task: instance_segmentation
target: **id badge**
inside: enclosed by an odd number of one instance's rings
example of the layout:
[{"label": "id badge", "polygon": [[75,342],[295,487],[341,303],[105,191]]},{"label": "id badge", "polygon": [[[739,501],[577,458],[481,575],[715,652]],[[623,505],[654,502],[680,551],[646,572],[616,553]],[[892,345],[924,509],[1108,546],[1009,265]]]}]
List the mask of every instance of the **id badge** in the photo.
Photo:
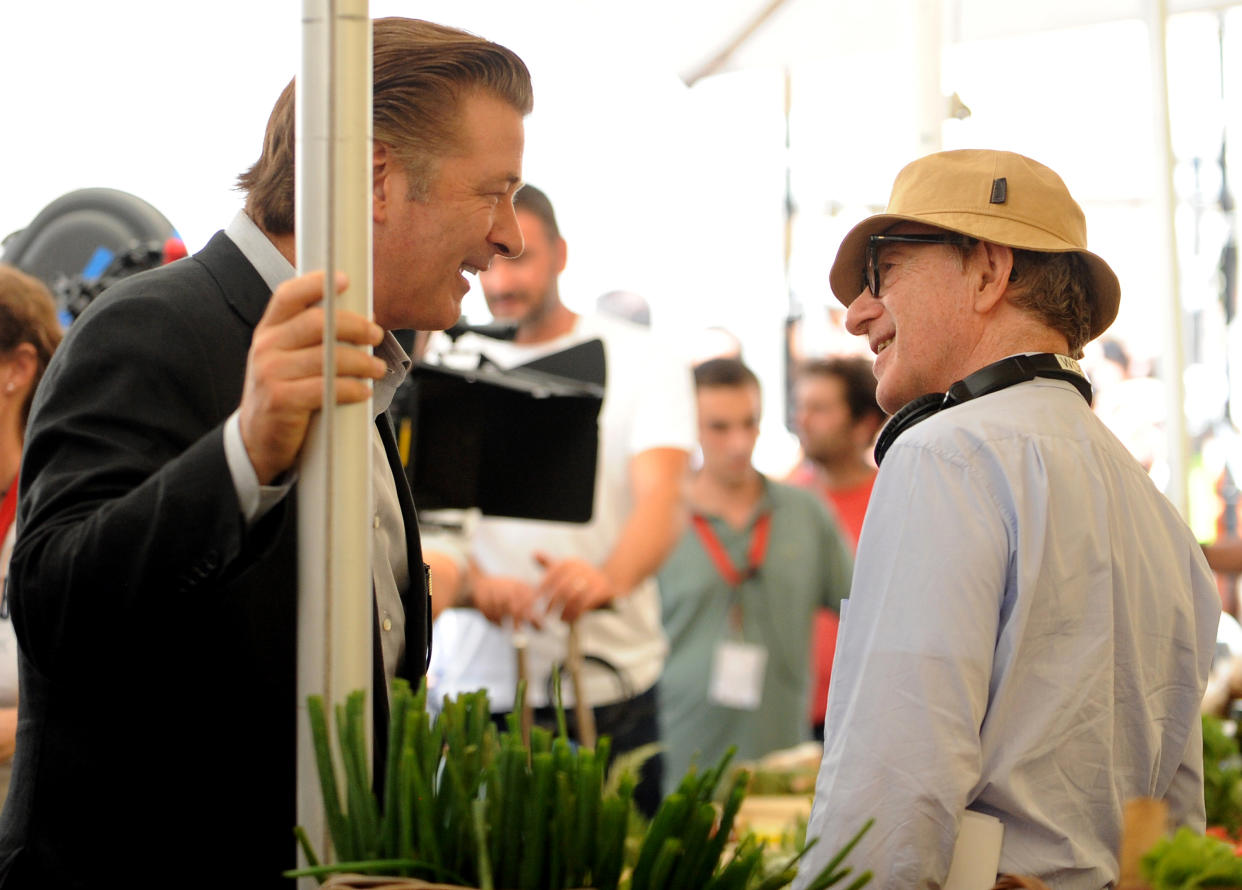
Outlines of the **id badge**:
[{"label": "id badge", "polygon": [[734,641],[722,641],[716,645],[709,687],[709,699],[712,703],[739,710],[757,710],[762,700],[764,677],[768,655],[766,648],[760,645]]}]

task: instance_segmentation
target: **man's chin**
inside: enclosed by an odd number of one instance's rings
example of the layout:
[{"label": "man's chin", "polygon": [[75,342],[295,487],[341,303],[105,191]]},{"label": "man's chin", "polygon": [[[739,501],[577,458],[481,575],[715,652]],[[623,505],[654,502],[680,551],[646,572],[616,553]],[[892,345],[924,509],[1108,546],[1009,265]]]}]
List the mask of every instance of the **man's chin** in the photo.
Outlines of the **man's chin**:
[{"label": "man's chin", "polygon": [[439,331],[447,329],[457,322],[461,316],[461,298],[454,298],[440,302],[434,306],[423,306],[414,311],[393,320],[395,323],[390,326],[386,320],[377,316],[376,321],[387,330],[402,329],[425,331]]},{"label": "man's chin", "polygon": [[909,399],[903,397],[903,394],[893,380],[886,381],[883,377],[877,377],[876,399],[882,410],[891,415],[908,403]]},{"label": "man's chin", "polygon": [[419,329],[427,331],[441,331],[450,328],[460,320],[461,316],[460,305],[453,312],[443,314]]}]

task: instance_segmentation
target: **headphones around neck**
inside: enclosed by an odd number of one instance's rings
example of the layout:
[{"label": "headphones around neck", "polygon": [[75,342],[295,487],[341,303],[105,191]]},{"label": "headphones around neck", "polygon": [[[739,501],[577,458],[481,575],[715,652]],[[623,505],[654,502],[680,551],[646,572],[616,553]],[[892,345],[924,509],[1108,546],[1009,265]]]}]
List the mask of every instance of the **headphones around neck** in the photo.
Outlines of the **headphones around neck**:
[{"label": "headphones around neck", "polygon": [[986,366],[952,385],[947,393],[931,393],[916,398],[899,409],[888,421],[880,432],[874,450],[875,463],[879,466],[885,454],[900,435],[913,426],[944,409],[1005,388],[1040,377],[1064,380],[1073,383],[1088,404],[1092,404],[1092,387],[1077,361],[1067,356],[1049,353],[1012,356]]}]

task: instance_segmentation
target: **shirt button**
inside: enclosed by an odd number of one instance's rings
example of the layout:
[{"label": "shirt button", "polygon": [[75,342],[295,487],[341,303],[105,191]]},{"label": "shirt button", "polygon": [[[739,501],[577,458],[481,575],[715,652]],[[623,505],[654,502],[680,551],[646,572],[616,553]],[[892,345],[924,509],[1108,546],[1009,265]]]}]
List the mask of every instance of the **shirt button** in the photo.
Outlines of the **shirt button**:
[{"label": "shirt button", "polygon": [[376,513],[373,519],[373,529],[379,529],[381,525],[380,514]]},{"label": "shirt button", "polygon": [[386,616],[382,622],[382,629],[386,632],[391,631],[392,627],[392,622],[390,618]]}]

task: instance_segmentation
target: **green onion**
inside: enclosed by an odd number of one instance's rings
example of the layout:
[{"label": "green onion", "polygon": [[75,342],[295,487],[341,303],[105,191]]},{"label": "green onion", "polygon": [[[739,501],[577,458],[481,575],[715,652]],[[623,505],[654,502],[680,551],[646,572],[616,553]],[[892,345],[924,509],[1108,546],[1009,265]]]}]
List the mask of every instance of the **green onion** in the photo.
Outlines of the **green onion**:
[{"label": "green onion", "polygon": [[[520,718],[511,714],[506,732],[496,731],[485,692],[449,698],[433,721],[426,711],[426,681],[416,691],[399,681],[392,688],[385,775],[373,784],[370,777],[366,695],[355,692],[334,708],[335,726],[331,728],[323,699],[310,697],[308,711],[325,816],[337,862],[321,865],[303,829],[296,834],[310,866],[285,875],[320,877],[342,871],[411,875],[489,890],[536,890],[589,887],[600,890],[780,890],[791,882],[809,845],[787,862],[764,875],[764,846],[748,833],[725,863],[721,859],[750,778],[744,770],[734,772],[718,822],[714,803],[733,752],[703,771],[692,768],[662,804],[650,824],[638,817],[632,801],[637,779],[631,762],[619,754],[606,784],[604,776],[613,755],[610,740],[601,736],[594,750],[570,745],[557,679],[558,735],[535,727],[528,746],[522,742]],[[869,871],[856,876],[842,862],[870,826],[869,822],[811,883],[808,890],[824,890],[850,878],[849,890],[858,890],[871,879]],[[627,864],[633,868],[623,884]]]}]

